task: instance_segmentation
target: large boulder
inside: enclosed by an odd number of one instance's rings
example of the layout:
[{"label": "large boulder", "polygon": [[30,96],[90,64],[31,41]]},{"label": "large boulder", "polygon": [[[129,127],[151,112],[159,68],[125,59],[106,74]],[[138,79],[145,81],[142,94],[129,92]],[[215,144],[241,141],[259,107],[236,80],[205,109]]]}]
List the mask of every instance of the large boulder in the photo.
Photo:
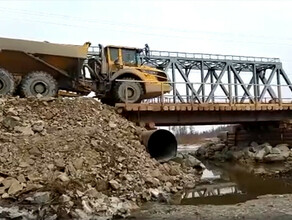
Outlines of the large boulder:
[{"label": "large boulder", "polygon": [[289,157],[290,153],[290,149],[289,149],[287,144],[277,144],[279,145],[275,146],[275,150],[276,149],[280,150],[281,153],[280,154],[285,158]]},{"label": "large boulder", "polygon": [[278,148],[272,148],[270,152],[272,154],[281,154],[281,150]]},{"label": "large boulder", "polygon": [[266,154],[269,154],[271,152],[272,148],[272,147],[273,146],[267,145],[263,148],[265,150]]},{"label": "large boulder", "polygon": [[274,147],[277,148],[283,151],[289,150],[289,145],[287,144],[279,144]]},{"label": "large boulder", "polygon": [[263,161],[264,156],[267,155],[267,152],[265,148],[264,148],[260,150],[258,150],[255,154],[255,158],[254,156],[255,160],[259,161]]},{"label": "large boulder", "polygon": [[190,155],[187,155],[185,161],[185,165],[188,167],[195,167],[200,165],[201,163],[201,161],[200,161],[194,157]]},{"label": "large boulder", "polygon": [[286,158],[281,154],[269,154],[263,157],[265,163],[266,162],[277,162],[284,161]]}]

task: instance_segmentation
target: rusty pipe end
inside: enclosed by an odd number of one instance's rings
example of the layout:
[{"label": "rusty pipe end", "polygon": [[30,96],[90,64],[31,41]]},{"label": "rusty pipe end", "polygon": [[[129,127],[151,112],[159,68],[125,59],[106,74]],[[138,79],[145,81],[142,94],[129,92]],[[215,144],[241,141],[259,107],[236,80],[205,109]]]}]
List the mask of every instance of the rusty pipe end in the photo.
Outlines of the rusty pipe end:
[{"label": "rusty pipe end", "polygon": [[142,132],[141,136],[141,140],[147,151],[151,156],[152,157],[161,162],[169,160],[177,155],[177,142],[176,138],[170,131],[162,129],[158,129],[158,130]]}]

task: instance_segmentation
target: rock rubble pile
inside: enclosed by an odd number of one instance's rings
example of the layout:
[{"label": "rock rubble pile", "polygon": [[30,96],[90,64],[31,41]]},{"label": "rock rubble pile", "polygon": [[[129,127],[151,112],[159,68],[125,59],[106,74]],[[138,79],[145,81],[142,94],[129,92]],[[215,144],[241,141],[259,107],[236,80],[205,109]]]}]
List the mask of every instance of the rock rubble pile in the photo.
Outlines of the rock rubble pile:
[{"label": "rock rubble pile", "polygon": [[[114,109],[90,98],[53,98],[21,99],[17,98],[0,98],[0,180],[1,212],[0,217],[11,217],[20,213],[24,219],[89,219],[98,216],[127,216],[131,210],[135,209],[144,202],[157,198],[164,193],[174,193],[180,190],[190,182],[194,183],[196,176],[191,168],[183,169],[179,163],[173,162],[160,164],[149,156],[139,139],[142,128],[138,127],[115,113]],[[15,209],[23,210],[15,213]]]},{"label": "rock rubble pile", "polygon": [[292,160],[292,147],[287,144],[279,144],[275,146],[272,146],[268,143],[260,144],[253,142],[247,147],[229,147],[219,141],[218,142],[210,143],[203,146],[196,152],[196,156],[206,159],[225,161],[231,161],[229,160],[240,161],[244,161],[260,163],[264,163],[279,162],[283,161]]}]

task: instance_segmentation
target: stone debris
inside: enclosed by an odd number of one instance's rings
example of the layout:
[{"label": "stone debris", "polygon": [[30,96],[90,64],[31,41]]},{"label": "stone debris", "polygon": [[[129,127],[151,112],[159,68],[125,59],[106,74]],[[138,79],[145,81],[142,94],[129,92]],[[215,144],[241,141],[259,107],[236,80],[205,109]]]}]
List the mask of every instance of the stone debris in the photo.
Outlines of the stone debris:
[{"label": "stone debris", "polygon": [[182,167],[189,168],[194,168],[198,169],[195,171],[205,169],[205,165],[199,160],[195,157],[195,153],[178,153],[176,157],[171,160],[182,165]]},{"label": "stone debris", "polygon": [[70,179],[67,175],[66,173],[61,173],[58,177],[61,181],[65,182],[70,181]]},{"label": "stone debris", "polygon": [[270,152],[268,152],[269,150],[270,149],[265,147],[259,150],[255,153],[255,158],[254,156],[255,160],[262,161],[265,156],[266,155]]},{"label": "stone debris", "polygon": [[40,204],[43,205],[47,203],[51,200],[51,193],[49,192],[36,192],[32,197],[28,197],[24,200],[29,201],[32,203]]},{"label": "stone debris", "polygon": [[110,180],[112,181],[109,181],[110,186],[115,190],[118,190],[120,188],[120,184],[115,180]]},{"label": "stone debris", "polygon": [[192,155],[188,155],[187,160],[186,158],[185,164],[186,166],[191,167],[199,166],[201,163],[201,161],[200,161],[193,156]]},{"label": "stone debris", "polygon": [[45,124],[44,121],[40,120],[35,122],[34,122],[32,126],[32,130],[35,132],[42,132],[44,129]]},{"label": "stone debris", "polygon": [[23,187],[17,180],[15,181],[11,184],[11,185],[8,190],[8,194],[10,195],[14,195],[15,194],[23,189]]},{"label": "stone debris", "polygon": [[283,155],[279,154],[270,154],[266,155],[263,159],[264,159],[264,162],[271,162],[284,161],[285,159],[285,157]]},{"label": "stone debris", "polygon": [[[186,186],[199,180],[195,167],[200,166],[200,162],[194,157],[183,157],[182,163],[173,161],[161,164],[149,156],[139,139],[142,128],[137,126],[115,113],[114,108],[104,105],[92,98],[53,98],[47,99],[42,97],[25,99],[1,97],[0,102],[0,147],[0,195],[2,199],[2,210],[6,210],[8,217],[17,216],[16,211],[30,217],[21,219],[97,219],[101,217],[124,217],[143,203],[150,200],[158,200],[165,197],[165,193],[174,193],[181,190]],[[8,207],[14,207],[13,209],[5,208],[5,201]],[[13,200],[5,200],[5,198],[13,198]]]},{"label": "stone debris", "polygon": [[279,144],[275,146],[272,146],[268,143],[260,144],[253,142],[247,147],[236,147],[238,146],[230,147],[226,146],[222,149],[222,143],[215,142],[217,143],[210,143],[207,145],[201,147],[197,150],[196,155],[197,157],[207,159],[223,161],[235,160],[236,161],[247,161],[259,163],[264,163],[279,162],[283,161],[292,160],[292,156],[290,148],[292,147],[287,144]]},{"label": "stone debris", "polygon": [[20,133],[24,135],[30,136],[28,135],[33,135],[34,133],[30,126],[15,126],[14,129],[15,132]]}]

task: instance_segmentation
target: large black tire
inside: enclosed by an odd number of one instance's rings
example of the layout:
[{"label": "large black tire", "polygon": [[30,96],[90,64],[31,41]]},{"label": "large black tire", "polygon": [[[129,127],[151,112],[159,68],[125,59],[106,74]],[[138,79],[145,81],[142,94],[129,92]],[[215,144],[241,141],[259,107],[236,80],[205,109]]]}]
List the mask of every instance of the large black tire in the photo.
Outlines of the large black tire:
[{"label": "large black tire", "polygon": [[57,95],[58,88],[57,83],[57,81],[49,74],[45,72],[40,71],[36,71],[29,74],[24,77],[21,83],[20,90],[22,96],[25,97],[32,97],[36,96],[40,94],[45,97],[53,97]]},{"label": "large black tire", "polygon": [[[114,86],[113,89],[113,93],[115,102],[119,102],[124,103],[128,102],[129,103],[136,103],[141,101],[144,92],[141,83],[137,82],[133,82],[117,81]],[[127,78],[122,78],[122,80],[134,80],[136,79],[129,77],[125,77]],[[126,89],[128,89],[128,98],[126,98]]]},{"label": "large black tire", "polygon": [[13,77],[9,72],[5,70],[0,68],[0,95],[13,95],[13,94],[15,90],[15,83]]}]

